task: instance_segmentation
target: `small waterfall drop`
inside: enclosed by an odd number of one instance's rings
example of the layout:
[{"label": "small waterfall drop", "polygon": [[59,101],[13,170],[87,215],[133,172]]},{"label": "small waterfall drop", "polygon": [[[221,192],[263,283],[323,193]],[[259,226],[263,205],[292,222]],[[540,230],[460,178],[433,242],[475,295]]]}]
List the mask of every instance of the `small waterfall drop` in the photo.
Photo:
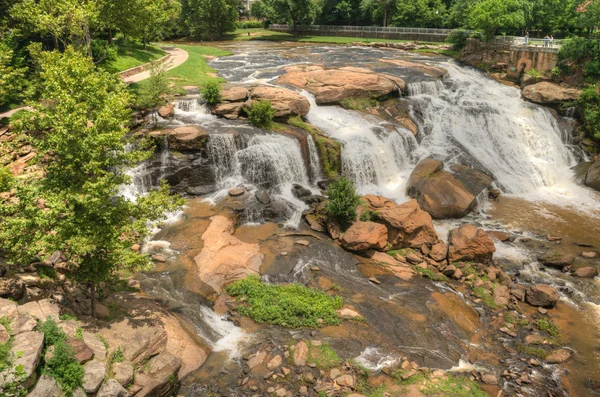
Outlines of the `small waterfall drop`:
[{"label": "small waterfall drop", "polygon": [[303,93],[312,105],[307,118],[311,124],[315,125],[331,137],[343,143],[342,158],[342,168],[343,174],[352,179],[356,184],[360,194],[377,193],[399,200],[405,200],[404,189],[407,177],[412,167],[412,153],[418,144],[411,132],[401,128],[396,128],[390,125],[373,123],[362,117],[358,113],[338,107],[328,106],[318,106],[313,96],[305,92]]},{"label": "small waterfall drop", "polygon": [[309,162],[310,160],[309,169],[309,173],[311,181],[315,182],[323,178],[321,163],[318,151],[316,145],[312,136],[308,134],[307,138],[309,153]]},{"label": "small waterfall drop", "polygon": [[408,83],[407,88],[409,96],[430,95],[436,95],[443,91],[445,87],[441,80],[435,80],[433,81],[424,81]]}]

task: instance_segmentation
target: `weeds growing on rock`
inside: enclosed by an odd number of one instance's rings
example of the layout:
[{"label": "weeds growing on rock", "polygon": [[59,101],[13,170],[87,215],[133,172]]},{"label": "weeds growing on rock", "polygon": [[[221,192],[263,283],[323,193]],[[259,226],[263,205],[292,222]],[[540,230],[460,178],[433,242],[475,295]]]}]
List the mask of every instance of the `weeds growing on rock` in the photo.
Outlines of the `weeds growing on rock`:
[{"label": "weeds growing on rock", "polygon": [[440,273],[436,273],[431,270],[426,268],[422,268],[418,266],[413,266],[413,270],[417,273],[421,274],[423,276],[428,278],[433,281],[443,282],[448,281],[448,278],[444,275]]},{"label": "weeds growing on rock", "polygon": [[428,381],[425,387],[422,391],[426,396],[445,397],[486,397],[489,395],[483,391],[477,383],[466,377],[462,376],[447,375],[446,378],[434,379]]},{"label": "weeds growing on rock", "polygon": [[316,368],[321,369],[327,369],[332,368],[338,365],[341,365],[343,361],[336,352],[332,349],[330,345],[326,344],[316,345],[310,342],[309,343],[308,363],[315,363]]},{"label": "weeds growing on rock", "polygon": [[311,289],[299,284],[274,285],[261,282],[258,276],[251,276],[245,279],[240,280],[227,287],[227,291],[231,296],[238,297],[238,311],[259,323],[268,323],[290,328],[313,327],[321,325],[336,325],[340,323],[336,310],[341,308],[343,303],[342,298],[338,296],[331,296],[319,290]]},{"label": "weeds growing on rock", "polygon": [[48,317],[45,321],[40,323],[38,328],[40,332],[44,333],[44,345],[46,349],[51,346],[64,341],[67,339],[67,336],[63,330],[59,327],[57,323],[52,317]]},{"label": "weeds growing on rock", "polygon": [[344,108],[354,110],[363,110],[369,107],[376,107],[378,103],[376,99],[372,98],[362,97],[364,98],[344,98],[341,103]]},{"label": "weeds growing on rock", "polygon": [[56,379],[63,391],[70,395],[72,394],[72,391],[81,386],[84,374],[83,366],[76,360],[73,348],[63,341],[58,341],[54,346],[54,350],[51,358],[46,363],[43,371],[48,375]]},{"label": "weeds growing on rock", "polygon": [[535,357],[544,360],[548,356],[549,352],[542,348],[522,345],[521,344],[516,347],[519,353]]},{"label": "weeds growing on rock", "polygon": [[558,328],[550,318],[544,317],[536,321],[536,325],[539,330],[547,333],[555,338],[559,339],[562,337]]}]

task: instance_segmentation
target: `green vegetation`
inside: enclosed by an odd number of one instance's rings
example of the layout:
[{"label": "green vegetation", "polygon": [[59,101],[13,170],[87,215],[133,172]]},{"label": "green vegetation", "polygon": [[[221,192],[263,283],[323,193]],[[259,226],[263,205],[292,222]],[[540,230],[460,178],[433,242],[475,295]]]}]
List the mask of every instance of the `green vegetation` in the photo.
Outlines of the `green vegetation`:
[{"label": "green vegetation", "polygon": [[548,351],[542,348],[538,347],[528,346],[520,344],[516,346],[519,353],[535,357],[540,359],[545,360],[549,353]]},{"label": "green vegetation", "polygon": [[220,84],[216,81],[209,81],[203,86],[201,91],[202,95],[206,102],[208,104],[213,106],[221,102],[221,88]]},{"label": "green vegetation", "polygon": [[594,139],[600,143],[600,96],[599,89],[600,85],[595,86],[590,86],[584,89],[576,104],[583,124],[583,128],[587,136]]},{"label": "green vegetation", "polygon": [[227,291],[231,296],[238,297],[238,311],[259,323],[269,323],[290,328],[313,327],[321,325],[336,325],[340,323],[336,310],[342,308],[342,298],[338,296],[330,296],[323,292],[297,284],[275,285],[261,282],[258,276],[251,276],[243,280],[240,280],[227,287]]},{"label": "green vegetation", "polygon": [[436,381],[430,380],[422,391],[426,396],[453,397],[486,397],[489,395],[482,390],[478,384],[465,376],[455,376],[447,373],[447,379],[442,378]]},{"label": "green vegetation", "polygon": [[43,371],[48,375],[56,379],[61,388],[67,395],[71,395],[74,390],[82,385],[82,383],[84,372],[83,366],[77,361],[73,348],[64,341],[59,341],[53,345],[54,349],[51,357],[45,364]]},{"label": "green vegetation", "polygon": [[[11,263],[30,263],[39,256],[44,258],[61,249],[70,261],[78,265],[72,276],[76,281],[89,285],[92,302],[92,315],[96,316],[96,284],[112,279],[119,269],[140,269],[151,265],[150,259],[144,254],[132,251],[130,247],[149,233],[149,222],[162,220],[165,212],[175,210],[182,204],[182,199],[171,196],[167,184],[134,202],[117,194],[120,187],[131,180],[124,170],[148,158],[152,153],[151,146],[139,140],[134,146],[127,126],[130,120],[130,97],[121,81],[115,75],[97,69],[87,56],[69,46],[63,53],[35,50],[35,58],[40,72],[39,93],[46,101],[30,103],[32,110],[25,111],[14,126],[19,139],[23,139],[36,148],[38,160],[46,158],[53,161],[39,161],[40,176],[21,179],[17,183],[14,201],[4,203],[0,208],[0,247]],[[44,134],[44,139],[35,139],[28,131],[37,131]]]},{"label": "green vegetation", "polygon": [[111,363],[118,363],[123,361],[125,357],[124,356],[123,352],[120,346],[114,352],[111,357]]},{"label": "green vegetation", "polygon": [[360,196],[357,194],[354,182],[344,177],[340,177],[331,183],[328,187],[326,192],[327,198],[326,210],[330,217],[344,230],[350,226],[355,220],[357,216],[357,208],[361,203]]},{"label": "green vegetation", "polygon": [[440,273],[436,273],[434,272],[430,269],[425,269],[418,266],[413,266],[413,270],[417,273],[422,275],[423,276],[428,278],[433,281],[443,282],[448,281],[448,278],[444,275]]},{"label": "green vegetation", "polygon": [[[207,57],[215,57],[231,55],[230,52],[211,47],[207,47],[196,45],[175,45],[189,53],[189,58],[181,65],[165,72],[165,75],[173,86],[173,90],[180,90],[185,86],[192,86],[201,87],[212,81],[223,82],[223,78],[215,77],[216,70],[210,67],[207,63]],[[139,91],[148,83],[148,79],[132,85],[134,89]]]},{"label": "green vegetation", "polygon": [[83,329],[81,327],[77,327],[75,332],[74,337],[76,339],[83,340]]},{"label": "green vegetation", "polygon": [[4,343],[0,343],[0,372],[5,370],[10,367],[10,358],[11,340],[8,341]]},{"label": "green vegetation", "polygon": [[410,370],[399,370],[391,374],[395,380],[397,384],[404,385],[420,384],[425,382],[427,379],[424,373],[419,371],[414,375],[403,379],[403,377],[410,373]]},{"label": "green vegetation", "polygon": [[360,221],[364,222],[375,221],[379,215],[380,214],[379,211],[371,211],[367,208],[360,216]]},{"label": "green vegetation", "polygon": [[270,101],[264,100],[260,100],[252,103],[250,109],[244,108],[248,116],[248,122],[256,127],[269,129],[272,125],[274,117],[277,112],[272,106]]},{"label": "green vegetation", "polygon": [[309,349],[307,361],[309,363],[314,363],[317,369],[328,369],[342,364],[343,360],[339,356],[328,344],[324,344],[316,345],[309,341]]},{"label": "green vegetation", "polygon": [[303,121],[299,115],[288,119],[287,123],[302,129],[310,133],[318,149],[322,163],[323,172],[328,178],[335,179],[341,174],[341,144],[327,137],[320,131],[311,125]]},{"label": "green vegetation", "polygon": [[540,331],[548,333],[550,335],[555,338],[560,339],[561,337],[560,331],[558,327],[556,325],[551,319],[546,317],[543,317],[538,320],[537,320],[535,324]]},{"label": "green vegetation", "polygon": [[404,248],[402,249],[393,250],[389,250],[388,249],[387,254],[395,258],[398,255],[405,257],[410,254],[415,252],[414,251],[414,250],[410,248]]},{"label": "green vegetation", "polygon": [[67,336],[63,330],[59,327],[57,323],[52,317],[48,317],[45,321],[41,322],[38,327],[38,331],[44,333],[44,344],[46,349],[60,342],[66,341]]},{"label": "green vegetation", "polygon": [[21,65],[23,65],[23,60],[16,55],[14,50],[0,40],[0,107],[13,102],[17,102],[22,98],[23,90],[26,84],[25,75],[27,69]]},{"label": "green vegetation", "polygon": [[369,107],[377,107],[377,100],[374,98],[361,97],[363,98],[344,98],[341,103],[343,107],[347,109],[358,110],[363,110]]},{"label": "green vegetation", "polygon": [[[104,61],[100,63],[100,67],[112,72],[120,72],[164,57],[167,53],[159,47],[148,45],[145,50],[142,45],[134,43],[116,45],[116,53],[112,56],[105,57]],[[96,59],[96,54],[93,55]]]},{"label": "green vegetation", "polygon": [[150,70],[150,77],[146,80],[144,85],[141,88],[138,95],[137,102],[142,106],[146,108],[155,108],[165,102],[164,97],[169,91],[169,82],[163,65],[152,64]]},{"label": "green vegetation", "polygon": [[10,190],[13,185],[14,181],[14,178],[12,174],[8,168],[2,167],[0,167],[0,192],[5,192]]},{"label": "green vegetation", "polygon": [[486,288],[482,287],[477,287],[479,288],[474,288],[472,289],[474,294],[480,298],[487,306],[493,309],[495,309],[501,307],[501,306],[496,305],[495,301],[493,297],[488,291]]},{"label": "green vegetation", "polygon": [[542,76],[542,74],[538,71],[536,69],[532,68],[532,69],[527,70],[525,74],[532,77],[536,78]]},{"label": "green vegetation", "polygon": [[447,42],[452,44],[453,45],[453,49],[457,50],[461,50],[462,49],[466,46],[467,40],[470,36],[470,33],[465,30],[455,30],[450,34],[446,40]]},{"label": "green vegetation", "polygon": [[240,2],[237,0],[182,0],[181,3],[182,8],[181,17],[183,24],[187,28],[188,34],[198,39],[205,39],[222,38],[225,33],[235,30],[237,26],[236,22],[240,15]]},{"label": "green vegetation", "polygon": [[57,271],[54,268],[50,267],[40,267],[37,272],[41,279],[56,279],[58,274],[57,275]]}]

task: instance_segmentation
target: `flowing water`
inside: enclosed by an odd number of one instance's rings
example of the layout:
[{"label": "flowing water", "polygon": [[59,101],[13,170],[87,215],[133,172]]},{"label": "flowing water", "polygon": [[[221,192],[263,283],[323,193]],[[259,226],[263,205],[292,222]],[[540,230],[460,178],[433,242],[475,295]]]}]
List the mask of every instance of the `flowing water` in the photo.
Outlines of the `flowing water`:
[{"label": "flowing water", "polygon": [[[441,57],[431,58],[394,51],[365,48],[251,42],[225,44],[235,55],[211,61],[220,74],[232,82],[273,82],[286,65],[313,63],[329,66],[362,66],[401,77],[407,81],[408,101],[411,114],[420,129],[417,137],[404,128],[376,117],[338,107],[317,106],[311,94],[302,91],[312,106],[306,120],[342,144],[342,172],[355,182],[361,194],[380,194],[401,202],[406,200],[405,184],[418,160],[431,156],[449,165],[455,163],[469,164],[492,175],[503,194],[499,203],[490,203],[464,220],[440,222],[435,227],[444,232],[466,221],[491,229],[511,230],[526,240],[543,241],[546,234],[566,236],[564,245],[576,255],[581,249],[573,243],[600,246],[600,201],[597,193],[575,184],[572,169],[583,157],[571,141],[571,121],[558,118],[549,110],[522,100],[518,89],[500,84],[475,69],[460,66]],[[306,205],[292,194],[292,184],[299,184],[317,193],[316,183],[324,177],[313,137],[307,137],[305,154],[298,139],[250,127],[243,122],[216,119],[197,97],[177,101],[175,120],[159,120],[159,125],[166,127],[195,124],[209,131],[206,165],[214,170],[215,188],[204,197],[214,204],[226,201],[229,188],[245,186],[248,192],[268,191],[273,199],[285,204],[285,225],[297,228]],[[355,303],[377,328],[377,332],[392,336],[379,342],[385,347],[354,345],[351,341],[337,346],[366,366],[377,369],[397,359],[401,351],[421,354],[423,363],[443,362],[446,368],[459,367],[466,337],[455,343],[436,339],[437,334],[420,335],[419,329],[444,320],[436,314],[428,313],[429,318],[419,325],[420,313],[410,313],[417,326],[398,320],[388,325],[390,303],[398,312],[411,305],[410,296],[394,296],[394,289],[362,283],[354,268],[338,258],[339,252],[320,248],[312,253],[280,260],[267,273],[273,281],[306,281],[312,265],[321,266],[324,274],[350,290],[359,291],[370,299]],[[577,280],[561,273],[540,269],[533,254],[518,243],[497,243],[497,258],[520,268],[522,283],[546,282],[560,287],[562,303],[570,308],[561,311],[566,328],[584,360],[575,360],[570,371],[600,383],[597,363],[600,359],[597,351],[600,298],[597,281]],[[238,352],[238,344],[248,336],[218,315],[195,297],[176,290],[182,276],[174,271],[147,276],[148,292],[175,307],[194,322],[199,334],[216,349]],[[427,62],[448,69],[448,74],[443,81],[433,80],[430,76],[381,62],[394,57]],[[122,189],[122,195],[132,197],[156,184],[147,165],[131,171],[133,184]],[[244,221],[254,224],[264,224],[264,215],[251,194],[244,207]],[[162,178],[174,162],[165,143],[157,155]],[[432,292],[445,293],[444,286],[436,285],[431,290],[411,289],[412,298],[425,302]],[[159,238],[169,240],[170,232],[188,233],[189,217]],[[572,389],[579,395],[586,395],[585,380],[574,375]],[[580,335],[573,323],[595,327],[587,337]],[[406,345],[394,348],[394,337]]]}]

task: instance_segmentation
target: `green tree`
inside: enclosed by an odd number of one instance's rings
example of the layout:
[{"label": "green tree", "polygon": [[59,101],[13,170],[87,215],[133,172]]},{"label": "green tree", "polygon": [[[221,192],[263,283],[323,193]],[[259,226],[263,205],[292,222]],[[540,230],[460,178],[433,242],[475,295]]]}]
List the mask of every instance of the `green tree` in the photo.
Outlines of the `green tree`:
[{"label": "green tree", "polygon": [[326,206],[326,209],[328,213],[339,226],[345,229],[351,225],[355,221],[357,214],[356,210],[361,201],[357,193],[353,182],[344,177],[341,177],[332,182],[328,187],[326,194],[328,198]]},{"label": "green tree", "polygon": [[313,23],[317,14],[319,13],[319,3],[312,0],[263,0],[272,12],[271,17],[278,22],[285,22],[293,24],[294,28],[294,35],[298,37],[298,26],[303,25],[308,25]]},{"label": "green tree", "polygon": [[95,68],[90,59],[71,47],[67,47],[64,53],[55,52],[41,52],[35,55],[39,64],[41,101],[29,104],[33,109],[15,123],[16,131],[36,147],[41,176],[23,179],[16,183],[15,192],[16,200],[0,204],[0,247],[12,263],[29,263],[36,258],[45,258],[57,250],[62,250],[75,268],[72,275],[76,280],[89,286],[92,300],[92,314],[95,315],[97,284],[112,279],[120,269],[136,270],[150,265],[149,258],[143,254],[132,251],[130,247],[148,234],[148,222],[160,220],[165,212],[177,209],[181,204],[181,199],[170,196],[166,185],[139,198],[134,202],[119,195],[119,188],[131,181],[124,169],[134,166],[152,155],[148,145],[140,141],[134,141],[126,127],[130,117],[130,96],[118,77]]},{"label": "green tree", "polygon": [[420,27],[439,28],[445,25],[448,18],[448,13],[446,6],[442,0],[398,0],[396,6],[397,7],[395,16],[394,16],[392,25],[396,26],[415,27]]},{"label": "green tree", "polygon": [[142,40],[143,45],[145,50],[149,41],[154,39],[161,38],[164,33],[165,28],[173,18],[178,17],[181,10],[181,4],[176,0],[131,0],[126,2],[126,7],[120,11],[124,16],[119,22],[118,27],[125,35]]},{"label": "green tree", "polygon": [[486,40],[492,40],[499,28],[519,28],[525,26],[525,17],[520,0],[481,0],[471,8],[469,16],[469,22],[471,26],[484,32],[484,36]]},{"label": "green tree", "polygon": [[153,63],[150,68],[150,77],[141,87],[138,101],[141,106],[148,108],[155,108],[165,102],[164,97],[169,91],[169,80],[167,76],[164,64],[159,64]]},{"label": "green tree", "polygon": [[11,16],[21,23],[23,30],[34,32],[44,35],[49,35],[53,38],[55,49],[59,49],[59,41],[64,46],[71,44],[85,48],[89,55],[91,48],[91,37],[90,26],[96,22],[98,14],[96,3],[91,0],[22,0],[11,9]]},{"label": "green tree", "polygon": [[361,0],[323,0],[317,20],[317,24],[333,24],[350,25],[361,24],[363,21],[363,16],[360,7]]},{"label": "green tree", "polygon": [[22,90],[25,84],[25,80],[24,80],[26,69],[25,67],[21,67],[19,62],[14,55],[14,51],[5,44],[0,41],[0,106],[18,99],[22,94]]},{"label": "green tree", "polygon": [[182,4],[182,15],[184,15],[184,20],[189,30],[190,34],[200,39],[209,38],[209,39],[222,37],[224,33],[230,32],[235,30],[235,24],[239,16],[239,0],[184,0]]},{"label": "green tree", "polygon": [[377,21],[377,24],[382,24],[383,28],[389,26],[397,9],[396,5],[398,0],[362,0],[360,7],[361,11],[365,17],[372,18],[373,21]]},{"label": "green tree", "polygon": [[250,7],[250,13],[253,18],[260,19],[266,19],[268,18],[270,13],[269,12],[268,8],[264,1],[260,0],[253,2]]}]

